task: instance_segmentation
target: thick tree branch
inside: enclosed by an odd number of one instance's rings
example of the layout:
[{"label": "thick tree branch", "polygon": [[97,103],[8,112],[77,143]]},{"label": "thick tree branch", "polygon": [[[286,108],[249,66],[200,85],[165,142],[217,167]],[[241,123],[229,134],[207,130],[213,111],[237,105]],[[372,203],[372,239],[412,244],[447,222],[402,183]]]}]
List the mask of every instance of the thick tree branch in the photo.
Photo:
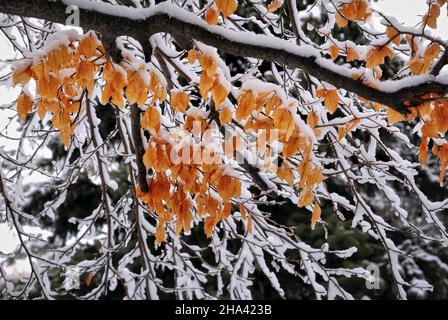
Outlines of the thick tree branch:
[{"label": "thick tree branch", "polygon": [[[130,36],[143,43],[153,34],[164,32],[170,33],[176,38],[186,42],[190,39],[195,39],[233,55],[263,59],[293,68],[298,68],[321,80],[370,100],[393,108],[398,111],[403,113],[407,111],[404,101],[410,101],[414,105],[421,103],[421,96],[428,93],[448,94],[448,88],[446,84],[435,81],[435,77],[421,78],[418,84],[413,81],[399,80],[394,83],[395,90],[382,90],[373,88],[347,75],[345,68],[334,65],[329,67],[328,63],[323,63],[318,55],[309,54],[309,46],[298,46],[279,39],[274,44],[271,38],[261,35],[252,34],[248,37],[242,37],[240,32],[226,30],[221,27],[209,26],[198,17],[191,13],[170,3],[163,3],[149,9],[119,8],[103,4],[101,6],[110,10],[97,11],[98,2],[71,0],[63,0],[63,2],[52,2],[45,0],[0,0],[0,12],[10,14],[37,18],[65,24],[67,16],[66,11],[66,4],[76,4],[80,6],[81,27],[99,32],[105,41],[110,41],[121,35]],[[247,40],[255,38],[260,41]]]}]

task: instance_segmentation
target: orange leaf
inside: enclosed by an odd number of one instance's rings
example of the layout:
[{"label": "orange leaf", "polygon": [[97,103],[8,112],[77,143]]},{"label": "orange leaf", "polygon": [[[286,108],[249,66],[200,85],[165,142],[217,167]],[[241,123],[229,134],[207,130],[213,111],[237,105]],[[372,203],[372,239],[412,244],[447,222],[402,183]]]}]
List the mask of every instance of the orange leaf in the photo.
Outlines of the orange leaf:
[{"label": "orange leaf", "polygon": [[87,277],[85,281],[86,285],[89,286],[90,286],[91,283],[95,275],[95,273],[94,272],[90,272]]},{"label": "orange leaf", "polygon": [[336,45],[332,45],[329,49],[329,51],[331,58],[333,61],[337,59],[339,55],[339,50],[337,46]]},{"label": "orange leaf", "polygon": [[428,142],[428,138],[423,138],[420,145],[420,150],[419,155],[420,163],[424,166],[428,165],[427,164],[427,160]]},{"label": "orange leaf", "polygon": [[347,26],[348,24],[348,20],[344,17],[343,17],[339,11],[337,11],[335,16],[336,22],[338,25],[338,26],[342,28]]},{"label": "orange leaf", "polygon": [[438,56],[440,53],[440,46],[436,43],[432,43],[432,44],[428,46],[428,47],[425,51],[423,57],[424,61],[428,63],[432,63]]},{"label": "orange leaf", "polygon": [[216,25],[218,22],[219,15],[218,10],[214,7],[210,7],[206,10],[205,15],[205,19],[208,24],[212,25]]},{"label": "orange leaf", "polygon": [[250,89],[241,93],[238,99],[238,105],[236,113],[236,119],[239,121],[243,120],[249,116],[253,110],[255,106],[256,98]]},{"label": "orange leaf", "polygon": [[310,126],[313,130],[317,125],[319,120],[316,114],[312,111],[308,114],[307,118],[307,122],[308,126]]},{"label": "orange leaf", "polygon": [[31,79],[32,75],[31,65],[30,64],[27,68],[23,69],[14,70],[13,74],[13,78],[12,83],[13,81],[13,86],[15,86],[19,84],[22,85],[24,85]]},{"label": "orange leaf", "polygon": [[166,234],[165,233],[165,228],[164,224],[159,223],[156,228],[155,237],[157,247],[158,246],[165,241]]},{"label": "orange leaf", "polygon": [[337,109],[339,102],[339,97],[336,90],[328,90],[327,93],[324,104],[326,108],[331,112],[329,113],[334,113]]},{"label": "orange leaf", "polygon": [[366,58],[366,67],[372,69],[384,63],[384,59],[388,56],[391,60],[394,56],[394,52],[391,49],[386,46],[384,46],[380,48],[376,47],[370,50],[367,55]]},{"label": "orange leaf", "polygon": [[232,118],[232,113],[229,107],[225,107],[227,108],[222,109],[219,114],[219,118],[221,125],[223,125],[229,123],[231,123],[230,122]]},{"label": "orange leaf", "polygon": [[188,106],[190,99],[187,93],[183,92],[176,92],[171,94],[171,104],[173,108],[183,113],[185,113],[186,110]]},{"label": "orange leaf", "polygon": [[149,130],[153,130],[157,132],[159,131],[161,125],[160,122],[160,115],[158,110],[154,107],[150,106],[151,107],[147,108],[143,116],[142,115],[141,124],[142,128]]},{"label": "orange leaf", "polygon": [[215,81],[215,83],[212,89],[212,97],[216,107],[220,107],[227,97],[229,92],[219,81]]},{"label": "orange leaf", "polygon": [[246,210],[244,206],[245,205],[240,204],[239,206],[239,210],[241,215],[244,221],[245,220],[247,219],[247,215]]},{"label": "orange leaf", "polygon": [[33,100],[24,92],[22,92],[18,98],[17,103],[17,109],[18,115],[21,120],[25,120],[27,113],[31,111],[33,104]]},{"label": "orange leaf", "polygon": [[215,74],[217,67],[217,62],[214,58],[213,56],[206,54],[201,54],[199,58],[199,60],[201,64],[203,72],[206,75],[211,77],[212,76]]},{"label": "orange leaf", "polygon": [[280,8],[283,2],[282,0],[275,0],[275,1],[269,4],[267,8],[269,13],[270,11],[271,13],[275,11],[279,8]]},{"label": "orange leaf", "polygon": [[387,111],[387,115],[388,123],[391,125],[395,123],[403,120],[404,119],[404,115],[398,112],[391,108],[388,108]]},{"label": "orange leaf", "polygon": [[199,86],[199,90],[202,97],[206,100],[208,99],[208,94],[213,87],[214,82],[212,77],[207,75],[208,74],[203,73],[201,76]]},{"label": "orange leaf", "polygon": [[358,51],[354,48],[348,48],[347,51],[347,62],[351,62],[352,61],[357,60],[359,59],[359,55]]},{"label": "orange leaf", "polygon": [[440,7],[437,3],[433,3],[435,4],[432,4],[429,10],[428,14],[423,17],[423,23],[433,29],[437,29],[437,20],[440,15]]},{"label": "orange leaf", "polygon": [[199,50],[193,49],[188,52],[187,59],[190,64],[192,64],[196,61],[195,60],[199,58],[200,54]]},{"label": "orange leaf", "polygon": [[294,182],[294,175],[291,169],[286,162],[283,162],[279,169],[278,169],[276,173],[279,178],[285,181],[291,186],[293,186]]},{"label": "orange leaf", "polygon": [[319,205],[319,204],[316,203],[314,206],[312,213],[311,224],[311,229],[314,230],[317,222],[320,218],[321,214],[321,209]]},{"label": "orange leaf", "polygon": [[227,17],[235,12],[238,6],[238,4],[236,0],[215,0],[215,2],[219,10],[223,15],[225,17]]},{"label": "orange leaf", "polygon": [[134,72],[129,75],[128,84],[126,88],[126,97],[130,105],[131,104],[136,104],[140,106],[144,105],[148,98],[149,90],[145,82],[140,74],[141,70],[140,72]]},{"label": "orange leaf", "polygon": [[424,74],[428,72],[430,67],[430,64],[426,63],[423,59],[414,59],[410,61],[409,66],[409,67],[411,71],[414,75],[420,75]]},{"label": "orange leaf", "polygon": [[401,42],[401,37],[399,31],[393,27],[389,26],[388,28],[387,26],[386,32],[387,36],[392,42],[393,43],[398,46]]},{"label": "orange leaf", "polygon": [[312,202],[314,198],[314,195],[310,187],[305,187],[302,191],[298,201],[297,205],[299,208],[304,207],[311,205]]}]

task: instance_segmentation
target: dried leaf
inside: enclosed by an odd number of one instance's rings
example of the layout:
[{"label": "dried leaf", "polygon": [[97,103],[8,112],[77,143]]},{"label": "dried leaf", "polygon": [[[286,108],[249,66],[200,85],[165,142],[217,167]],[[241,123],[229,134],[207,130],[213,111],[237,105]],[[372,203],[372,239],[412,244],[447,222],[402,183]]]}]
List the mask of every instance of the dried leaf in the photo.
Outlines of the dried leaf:
[{"label": "dried leaf", "polygon": [[316,224],[320,218],[321,214],[321,209],[319,205],[319,204],[316,203],[314,206],[312,213],[311,224],[311,229],[314,230],[316,225]]},{"label": "dried leaf", "polygon": [[387,111],[387,117],[389,125],[391,125],[395,123],[403,120],[404,119],[404,115],[403,114],[398,112],[391,108],[388,108]]},{"label": "dried leaf", "polygon": [[215,0],[215,2],[219,10],[223,15],[225,17],[227,17],[235,12],[238,6],[238,4],[236,0]]},{"label": "dried leaf", "polygon": [[173,92],[171,96],[171,105],[172,107],[180,112],[185,113],[190,101],[189,95],[187,93],[183,92]]},{"label": "dried leaf", "polygon": [[219,15],[218,11],[216,7],[208,7],[205,13],[205,19],[208,24],[212,25],[216,25],[218,22]]}]

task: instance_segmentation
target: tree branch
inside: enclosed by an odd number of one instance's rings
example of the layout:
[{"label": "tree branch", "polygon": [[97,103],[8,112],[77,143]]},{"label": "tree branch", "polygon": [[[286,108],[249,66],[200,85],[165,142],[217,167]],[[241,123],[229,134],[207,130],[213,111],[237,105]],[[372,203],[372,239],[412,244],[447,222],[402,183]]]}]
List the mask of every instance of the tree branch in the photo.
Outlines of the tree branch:
[{"label": "tree branch", "polygon": [[132,136],[134,141],[135,149],[136,161],[138,172],[138,181],[142,192],[149,192],[149,187],[147,182],[146,177],[147,170],[143,162],[143,156],[145,151],[141,135],[140,116],[140,112],[139,108],[136,104],[132,104],[130,108],[131,108],[131,116]]},{"label": "tree branch", "polygon": [[121,35],[131,36],[144,44],[151,35],[162,32],[166,32],[186,42],[195,39],[229,54],[239,56],[257,58],[285,65],[291,68],[298,68],[320,80],[354,93],[367,99],[390,107],[401,113],[406,113],[408,107],[404,106],[404,101],[411,101],[411,105],[417,105],[421,103],[421,96],[428,93],[434,93],[445,95],[448,91],[448,86],[444,83],[437,82],[434,76],[420,77],[420,82],[403,80],[392,81],[394,90],[387,90],[375,89],[364,83],[359,79],[353,79],[347,75],[347,68],[333,64],[329,60],[321,59],[319,51],[306,45],[298,46],[284,40],[247,32],[251,37],[242,37],[240,32],[230,30],[217,26],[209,26],[201,19],[194,14],[172,4],[164,2],[148,9],[135,9],[96,2],[75,0],[64,0],[56,2],[52,2],[45,0],[0,0],[0,11],[4,13],[37,18],[64,24],[66,23],[66,5],[80,5],[81,28],[99,31],[105,41],[110,41]]}]

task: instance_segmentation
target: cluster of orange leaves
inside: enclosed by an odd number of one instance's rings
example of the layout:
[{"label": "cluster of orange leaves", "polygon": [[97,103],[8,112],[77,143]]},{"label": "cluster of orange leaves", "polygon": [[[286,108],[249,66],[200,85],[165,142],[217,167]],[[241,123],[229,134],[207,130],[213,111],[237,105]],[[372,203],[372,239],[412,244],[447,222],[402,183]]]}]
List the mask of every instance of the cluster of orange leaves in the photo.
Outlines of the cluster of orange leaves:
[{"label": "cluster of orange leaves", "polygon": [[448,101],[444,100],[438,100],[438,95],[434,94],[429,94],[422,97],[424,99],[433,100],[424,103],[417,107],[411,108],[411,114],[407,116],[409,120],[418,115],[424,123],[421,130],[422,134],[422,139],[420,145],[420,161],[422,165],[427,165],[427,154],[429,141],[433,139],[433,145],[432,152],[439,160],[441,164],[441,167],[439,179],[441,184],[444,182],[446,174],[446,167],[448,164],[448,144],[440,142],[437,138],[445,135],[448,130]]},{"label": "cluster of orange leaves", "polygon": [[[70,143],[70,137],[76,126],[72,118],[75,113],[79,112],[81,95],[84,90],[92,92],[94,84],[94,77],[100,66],[95,62],[104,54],[104,50],[94,34],[90,34],[79,40],[73,38],[68,45],[62,44],[50,51],[41,59],[37,61],[28,61],[13,72],[13,85],[26,85],[32,78],[36,84],[37,98],[33,100],[24,89],[17,100],[18,115],[23,121],[26,117],[27,113],[31,112],[34,104],[36,104],[38,116],[43,119],[47,113],[51,112],[53,128],[60,130],[60,137],[67,147]],[[69,74],[63,70],[75,70]]]},{"label": "cluster of orange leaves", "polygon": [[[229,217],[232,211],[232,198],[238,198],[241,193],[241,181],[227,173],[218,160],[209,164],[202,162],[203,156],[214,152],[203,146],[190,145],[187,160],[181,147],[178,151],[173,151],[173,145],[164,138],[160,131],[163,130],[160,125],[160,115],[155,107],[149,107],[143,116],[141,122],[142,128],[153,131],[153,135],[149,142],[143,158],[144,164],[148,170],[153,170],[154,174],[149,181],[149,192],[143,193],[139,188],[138,197],[147,204],[150,210],[157,213],[158,219],[158,225],[156,229],[156,244],[160,244],[165,240],[167,223],[176,219],[176,227],[175,232],[178,236],[182,231],[189,232],[193,217],[192,210],[194,201],[197,207],[197,217],[204,220],[204,228],[206,235],[210,237],[217,223]],[[199,86],[199,90],[204,99],[208,99],[210,93],[217,108],[222,105],[228,94],[228,90],[221,84],[217,69],[217,62],[211,55],[202,53],[197,50],[191,50],[188,55],[189,62],[193,63],[198,59],[202,68],[202,74]],[[200,114],[194,115],[187,114],[184,125],[184,131],[202,136],[210,124]],[[186,113],[190,102],[190,96],[184,91],[172,91],[171,96],[171,107],[178,112]],[[195,122],[200,124],[199,128],[200,132],[193,132]],[[210,193],[210,189],[216,190],[219,198]],[[176,152],[176,157],[173,158],[172,154]],[[166,175],[169,169],[170,175]]]},{"label": "cluster of orange leaves", "polygon": [[[156,238],[157,245],[165,240],[166,223],[172,221],[176,216],[176,235],[180,234],[182,230],[189,232],[192,219],[193,198],[197,205],[198,218],[204,218],[206,236],[210,237],[216,224],[230,215],[232,207],[231,199],[240,197],[241,191],[241,181],[231,176],[225,172],[224,166],[217,163],[205,164],[201,161],[195,161],[195,155],[200,155],[207,151],[202,146],[200,150],[193,150],[194,146],[190,146],[190,151],[186,160],[185,153],[180,154],[182,150],[173,151],[173,146],[163,139],[156,136],[151,138],[143,158],[146,169],[155,171],[149,183],[149,192],[144,193],[140,191],[139,196],[148,206],[150,210],[157,213],[158,223]],[[209,189],[215,189],[222,201],[210,194]],[[171,156],[173,152],[177,152],[178,160],[182,157],[182,161],[174,161]],[[169,177],[165,174],[170,171]]]},{"label": "cluster of orange leaves", "polygon": [[160,83],[156,74],[146,75],[152,79],[149,84],[145,83],[143,73],[148,73],[143,64],[139,70],[125,70],[126,62],[122,66],[112,62],[106,57],[104,49],[94,33],[89,33],[80,39],[70,39],[69,44],[60,44],[57,48],[50,51],[42,58],[37,61],[28,61],[13,72],[13,85],[26,85],[32,78],[36,83],[37,99],[31,98],[26,90],[22,90],[17,102],[18,115],[23,121],[36,103],[38,116],[43,119],[49,111],[52,116],[52,124],[55,129],[59,129],[62,141],[67,147],[70,143],[70,138],[76,127],[75,119],[82,107],[80,103],[84,92],[90,96],[93,92],[97,74],[102,70],[102,78],[105,83],[100,100],[104,105],[110,101],[115,105],[123,108],[125,104],[124,92],[129,103],[141,106],[147,101],[149,93],[153,94],[153,103],[158,100],[166,100],[166,90]]},{"label": "cluster of orange leaves", "polygon": [[[265,134],[259,134],[258,137],[265,137],[266,141],[258,143],[256,145],[266,147],[265,142],[271,142],[275,138],[268,134],[272,129],[276,129],[278,133],[277,140],[283,144],[282,156],[286,159],[279,168],[274,168],[274,172],[281,180],[286,181],[292,188],[295,179],[293,171],[287,161],[287,158],[295,155],[299,152],[303,158],[297,168],[301,178],[298,187],[302,190],[297,206],[302,207],[312,205],[314,199],[313,188],[322,182],[324,177],[321,169],[312,163],[311,158],[313,143],[311,139],[300,127],[295,121],[294,116],[288,108],[282,105],[282,99],[274,92],[255,92],[249,89],[243,91],[240,95],[235,118],[239,121],[248,120],[244,126],[246,132],[254,131],[259,133],[263,129]],[[311,224],[313,228],[320,216],[320,206],[315,202]],[[264,148],[268,150],[258,150],[270,156],[268,148]],[[313,125],[308,121],[308,126],[313,127]]]}]

